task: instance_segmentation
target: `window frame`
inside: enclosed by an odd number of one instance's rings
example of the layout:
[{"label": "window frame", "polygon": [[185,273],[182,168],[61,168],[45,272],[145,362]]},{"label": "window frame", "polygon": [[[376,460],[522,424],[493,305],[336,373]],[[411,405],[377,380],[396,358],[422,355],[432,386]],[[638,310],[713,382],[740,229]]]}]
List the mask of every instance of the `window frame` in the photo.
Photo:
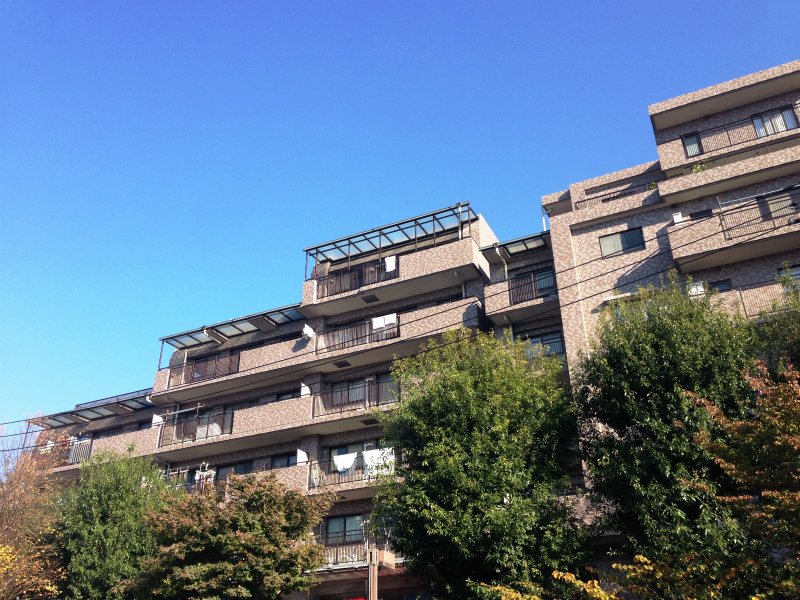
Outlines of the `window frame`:
[{"label": "window frame", "polygon": [[[646,244],[642,227],[635,227],[622,231],[597,237],[600,248],[601,258],[610,258],[646,249]],[[621,249],[612,253],[606,254],[603,253],[603,245],[602,240],[608,239],[615,236],[619,236],[619,244]],[[638,231],[641,238],[641,243],[634,246],[625,247],[624,244],[625,234]]]},{"label": "window frame", "polygon": [[[686,158],[689,159],[694,158],[701,155],[705,153],[702,143],[701,133],[697,131],[695,132],[683,135],[681,138]],[[690,154],[689,152],[687,140],[691,138],[696,138],[697,142],[697,146],[699,150],[696,154]]]},{"label": "window frame", "polygon": [[[287,468],[297,465],[297,451],[292,452],[277,454],[272,456],[270,460],[270,466],[271,470]],[[276,460],[287,458],[285,465],[276,466]],[[292,458],[294,460],[292,463]]]}]

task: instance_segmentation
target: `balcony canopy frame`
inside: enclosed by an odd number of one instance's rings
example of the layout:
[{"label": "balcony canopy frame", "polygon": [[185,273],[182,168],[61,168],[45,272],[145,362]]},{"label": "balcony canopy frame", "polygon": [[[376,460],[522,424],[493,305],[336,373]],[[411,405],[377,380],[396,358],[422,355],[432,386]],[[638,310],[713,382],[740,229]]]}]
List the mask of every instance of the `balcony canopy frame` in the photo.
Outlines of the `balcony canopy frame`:
[{"label": "balcony canopy frame", "polygon": [[33,419],[32,422],[46,429],[50,429],[69,426],[128,413],[155,406],[148,400],[154,388],[146,388],[146,389],[79,404],[71,411],[66,411]]},{"label": "balcony canopy frame", "polygon": [[160,338],[162,345],[166,343],[179,350],[187,350],[211,342],[221,343],[233,337],[260,330],[266,332],[274,331],[279,325],[300,320],[304,318],[297,309],[302,305],[298,303],[292,305],[253,314],[229,320]]},{"label": "balcony canopy frame", "polygon": [[432,238],[435,246],[436,236],[457,231],[461,240],[464,223],[468,225],[471,238],[471,223],[479,218],[471,209],[469,201],[404,220],[393,223],[311,247],[305,248],[306,258],[305,278],[309,280],[308,267],[310,258],[315,266],[321,262],[338,263],[347,261],[349,268],[351,260],[372,254],[377,254],[380,260],[385,252],[413,243],[415,252],[420,241]]}]

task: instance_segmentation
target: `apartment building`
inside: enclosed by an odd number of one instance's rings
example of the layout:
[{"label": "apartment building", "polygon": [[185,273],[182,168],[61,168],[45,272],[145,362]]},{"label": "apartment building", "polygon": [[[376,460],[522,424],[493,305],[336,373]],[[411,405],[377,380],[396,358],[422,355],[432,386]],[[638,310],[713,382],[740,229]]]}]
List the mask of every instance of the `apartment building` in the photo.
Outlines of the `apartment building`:
[{"label": "apartment building", "polygon": [[731,306],[738,304],[743,313],[753,318],[780,296],[782,288],[775,278],[786,263],[800,277],[800,127],[800,60],[661,102],[648,107],[659,160],[569,185],[569,189],[542,197],[542,208],[548,216],[567,356],[573,358],[590,340],[602,305],[611,299],[634,294],[640,285],[659,285],[660,278],[671,268],[690,278],[692,293],[714,287]]},{"label": "apartment building", "polygon": [[[65,438],[63,476],[76,476],[78,463],[100,450],[122,450],[134,443],[137,453],[157,459],[168,479],[190,491],[223,483],[227,475],[271,472],[288,485],[308,493],[334,492],[338,500],[314,534],[326,551],[327,565],[318,572],[321,583],[302,598],[333,600],[365,597],[368,549],[385,549],[384,540],[367,540],[362,525],[369,517],[372,501],[371,480],[395,458],[391,448],[385,447],[372,410],[390,410],[399,397],[389,374],[391,359],[416,353],[422,344],[460,326],[529,340],[532,353],[544,352],[572,358],[589,343],[601,306],[611,299],[633,294],[640,285],[654,284],[671,268],[692,279],[692,292],[715,287],[728,302],[755,316],[782,292],[775,275],[788,262],[800,276],[800,60],[649,106],[659,160],[570,185],[567,190],[545,196],[541,203],[550,220],[550,230],[501,243],[470,205],[461,204],[305,249],[306,267],[299,303],[163,337],[161,361],[152,388],[79,405],[73,410],[47,416],[44,423]],[[420,587],[402,571],[402,558],[381,552],[378,590],[384,600],[414,598]]]}]

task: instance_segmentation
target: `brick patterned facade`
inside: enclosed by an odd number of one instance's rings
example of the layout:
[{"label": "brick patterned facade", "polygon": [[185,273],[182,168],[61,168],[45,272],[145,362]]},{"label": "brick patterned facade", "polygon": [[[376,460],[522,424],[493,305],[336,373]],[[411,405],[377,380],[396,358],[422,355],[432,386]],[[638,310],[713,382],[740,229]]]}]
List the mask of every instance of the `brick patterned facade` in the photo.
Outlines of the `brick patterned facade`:
[{"label": "brick patterned facade", "polygon": [[[725,212],[750,198],[792,186],[800,181],[800,146],[790,145],[760,154],[759,148],[800,138],[800,127],[688,159],[682,139],[685,135],[745,121],[755,114],[800,102],[800,60],[649,107],[659,160],[569,185],[568,189],[541,198],[550,220],[550,231],[539,235],[527,250],[510,252],[517,240],[501,244],[480,215],[458,228],[348,261],[311,265],[310,279],[302,282],[301,301],[293,308],[302,318],[225,339],[176,350],[155,376],[150,407],[62,428],[60,434],[90,440],[92,454],[106,450],[121,452],[133,444],[136,454],[153,456],[172,477],[187,477],[202,465],[214,469],[249,462],[261,478],[268,471],[293,488],[314,493],[330,491],[338,496],[329,516],[369,515],[372,493],[368,477],[332,478],[330,486],[314,475],[331,459],[331,448],[382,438],[367,398],[340,407],[329,393],[334,384],[373,385],[377,376],[388,373],[393,357],[410,355],[448,329],[463,327],[503,334],[510,327],[516,336],[562,335],[568,361],[588,347],[604,301],[618,294],[633,293],[641,286],[658,284],[670,268],[705,282],[729,282],[730,288],[719,295],[723,305],[754,315],[781,291],[774,278],[784,263],[800,265],[800,214],[772,224],[762,211],[757,231],[730,232]],[[318,298],[318,277],[396,255],[398,276],[333,295]],[[311,592],[311,598],[351,589],[365,579],[363,563],[322,569],[322,584]],[[399,330],[355,340],[343,336],[333,346],[328,333],[352,325],[368,331],[373,318],[396,314]],[[238,353],[237,369],[186,380],[175,377],[197,362],[228,352]],[[514,278],[554,271],[557,288],[532,298],[511,297]],[[599,238],[641,228],[644,245],[613,256],[602,257]],[[164,431],[181,420],[210,413],[228,415],[214,425],[194,426],[191,435],[164,437]],[[743,158],[693,173],[674,170],[706,158],[731,157],[740,153]],[[281,469],[272,457],[294,454],[298,463]],[[58,469],[66,476],[77,476],[77,463]],[[299,336],[305,325],[315,330],[310,340]],[[326,520],[314,532],[326,534]],[[392,410],[391,402],[377,408]]]}]

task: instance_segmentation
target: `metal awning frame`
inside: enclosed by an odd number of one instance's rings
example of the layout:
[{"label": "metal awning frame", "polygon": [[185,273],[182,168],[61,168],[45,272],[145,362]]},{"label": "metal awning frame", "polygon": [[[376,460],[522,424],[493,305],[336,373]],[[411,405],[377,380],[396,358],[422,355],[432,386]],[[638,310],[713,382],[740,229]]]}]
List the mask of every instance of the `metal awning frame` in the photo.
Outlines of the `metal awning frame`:
[{"label": "metal awning frame", "polygon": [[[384,252],[396,246],[414,243],[415,251],[420,240],[424,240],[432,237],[435,243],[436,235],[458,229],[460,239],[463,223],[468,223],[471,236],[471,222],[477,219],[468,202],[459,204],[349,236],[304,249],[306,256],[306,279],[308,279],[308,267],[309,259],[313,259],[314,263],[327,262],[335,263],[347,260],[349,266],[352,259],[365,255],[377,253],[380,260]],[[458,221],[450,223],[454,218]]]}]

